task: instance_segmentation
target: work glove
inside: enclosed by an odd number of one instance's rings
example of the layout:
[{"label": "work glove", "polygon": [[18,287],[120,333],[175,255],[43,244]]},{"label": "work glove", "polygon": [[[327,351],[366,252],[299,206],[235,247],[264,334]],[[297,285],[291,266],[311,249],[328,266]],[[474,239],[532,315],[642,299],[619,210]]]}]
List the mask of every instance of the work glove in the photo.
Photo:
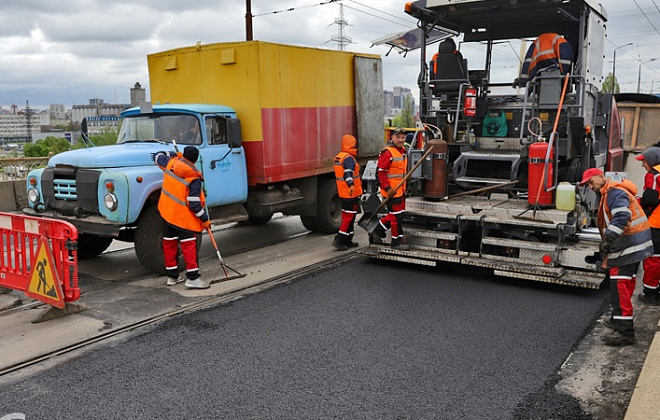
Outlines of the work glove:
[{"label": "work glove", "polygon": [[205,228],[203,229],[207,229],[211,227],[211,221],[209,220],[207,220],[203,222],[202,225]]},{"label": "work glove", "polygon": [[513,83],[512,86],[514,88],[523,87],[525,86],[525,82],[520,78],[516,78]]},{"label": "work glove", "polygon": [[356,186],[352,185],[350,186],[349,187],[349,195],[352,197],[354,195],[355,187]]},{"label": "work glove", "polygon": [[388,198],[391,198],[395,196],[396,190],[390,187],[387,187],[385,190],[387,194]]},{"label": "work glove", "polygon": [[607,254],[610,252],[613,242],[612,240],[606,239],[600,242],[599,250],[601,253],[602,254]]}]

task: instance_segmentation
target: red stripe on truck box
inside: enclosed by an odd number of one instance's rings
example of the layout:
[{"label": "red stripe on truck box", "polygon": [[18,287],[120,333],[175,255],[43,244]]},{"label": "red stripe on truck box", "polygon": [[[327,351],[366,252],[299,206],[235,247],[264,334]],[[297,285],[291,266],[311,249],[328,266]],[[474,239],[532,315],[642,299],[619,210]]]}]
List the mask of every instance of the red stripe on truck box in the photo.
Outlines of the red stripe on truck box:
[{"label": "red stripe on truck box", "polygon": [[244,142],[246,153],[249,186],[282,181],[331,172],[334,156],[341,150],[341,139],[344,134],[356,135],[355,106],[338,106],[334,107],[274,108],[261,109],[263,141]]}]

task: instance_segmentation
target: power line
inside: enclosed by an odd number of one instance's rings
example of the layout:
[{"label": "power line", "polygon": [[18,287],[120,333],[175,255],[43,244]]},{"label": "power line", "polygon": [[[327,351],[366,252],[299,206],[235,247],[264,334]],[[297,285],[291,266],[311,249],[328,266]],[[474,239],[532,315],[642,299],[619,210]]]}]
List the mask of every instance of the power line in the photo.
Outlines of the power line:
[{"label": "power line", "polygon": [[385,12],[380,9],[375,8],[364,4],[362,4],[354,0],[347,0],[358,5],[366,8],[371,9],[384,14],[395,18],[403,21],[409,24],[409,22],[405,19],[404,19],[399,16],[391,14],[387,12]]},{"label": "power line", "polygon": [[316,4],[290,8],[286,9],[273,11],[259,14],[252,15],[252,17],[265,16],[263,15],[276,14],[286,12],[294,11],[296,10],[314,7],[320,6],[328,4],[335,3],[341,0],[330,0]]},{"label": "power line", "polygon": [[[638,3],[637,0],[633,0],[633,1],[637,7],[655,31],[657,33],[660,35],[660,31],[656,27],[645,12],[643,11],[641,7]],[[657,4],[656,7],[657,9]]]},{"label": "power line", "polygon": [[402,23],[393,21],[367,12],[347,5],[343,5],[347,8],[364,14],[395,24],[400,25],[409,28],[410,24],[407,25]]}]

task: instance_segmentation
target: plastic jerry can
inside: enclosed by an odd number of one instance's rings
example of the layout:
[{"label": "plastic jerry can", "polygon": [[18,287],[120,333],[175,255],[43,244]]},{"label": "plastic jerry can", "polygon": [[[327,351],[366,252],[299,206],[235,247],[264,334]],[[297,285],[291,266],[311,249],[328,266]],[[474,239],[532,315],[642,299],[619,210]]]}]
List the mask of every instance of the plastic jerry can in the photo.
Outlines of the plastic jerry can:
[{"label": "plastic jerry can", "polygon": [[561,210],[571,211],[575,209],[576,197],[575,190],[575,186],[567,182],[560,182],[556,190],[556,209]]}]

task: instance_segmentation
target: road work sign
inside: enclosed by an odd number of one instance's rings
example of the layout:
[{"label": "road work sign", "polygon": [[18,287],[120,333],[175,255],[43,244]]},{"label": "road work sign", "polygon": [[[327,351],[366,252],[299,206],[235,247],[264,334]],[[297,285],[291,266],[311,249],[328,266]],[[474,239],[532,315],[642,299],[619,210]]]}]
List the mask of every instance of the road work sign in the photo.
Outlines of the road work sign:
[{"label": "road work sign", "polygon": [[74,302],[80,298],[78,283],[77,248],[78,233],[74,225],[64,221],[35,217],[10,213],[0,213],[0,286],[21,291],[30,297],[61,309],[65,308],[69,302]]}]

